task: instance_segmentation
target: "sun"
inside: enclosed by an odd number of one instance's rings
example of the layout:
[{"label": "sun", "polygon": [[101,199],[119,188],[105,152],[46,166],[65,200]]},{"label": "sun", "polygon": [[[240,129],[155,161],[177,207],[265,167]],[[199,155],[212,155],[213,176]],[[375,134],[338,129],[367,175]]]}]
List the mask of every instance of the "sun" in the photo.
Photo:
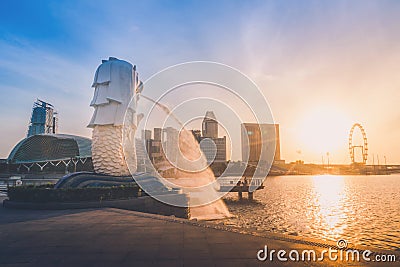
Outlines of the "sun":
[{"label": "sun", "polygon": [[321,106],[313,108],[306,113],[304,115],[299,121],[297,126],[298,134],[297,132],[299,146],[303,150],[315,154],[333,153],[336,151],[342,150],[347,147],[349,130],[352,124],[350,119],[348,117],[341,109],[328,106]]}]

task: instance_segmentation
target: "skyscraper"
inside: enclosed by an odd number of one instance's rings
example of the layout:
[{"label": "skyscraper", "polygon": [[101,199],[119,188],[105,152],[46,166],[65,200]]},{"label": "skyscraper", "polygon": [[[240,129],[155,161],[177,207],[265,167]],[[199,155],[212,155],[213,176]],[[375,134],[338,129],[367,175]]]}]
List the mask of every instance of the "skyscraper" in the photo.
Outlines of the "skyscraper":
[{"label": "skyscraper", "polygon": [[207,111],[202,123],[202,134],[203,136],[197,139],[200,143],[200,147],[202,150],[206,158],[208,163],[217,162],[226,162],[226,137],[218,138],[218,123],[215,115],[213,111]]},{"label": "skyscraper", "polygon": [[218,123],[216,119],[215,115],[213,111],[207,111],[202,123],[202,133],[203,137],[214,138],[218,138]]},{"label": "skyscraper", "polygon": [[177,164],[179,156],[180,151],[179,148],[179,131],[176,129],[172,127],[167,127],[163,129],[162,138],[162,143],[163,153],[165,154],[169,161],[170,161],[174,164]]},{"label": "skyscraper", "polygon": [[221,138],[207,138],[202,137],[200,143],[200,147],[204,154],[206,158],[208,163],[221,162],[226,162],[226,136],[225,136]]},{"label": "skyscraper", "polygon": [[154,128],[154,140],[159,141],[163,140],[162,139],[162,128]]},{"label": "skyscraper", "polygon": [[151,138],[151,130],[142,130],[142,139],[145,140],[150,140]]},{"label": "skyscraper", "polygon": [[55,134],[57,130],[57,114],[54,109],[54,106],[41,100],[37,99],[34,103],[27,135],[28,137],[33,135],[40,134]]},{"label": "skyscraper", "polygon": [[247,123],[243,123],[241,136],[242,142],[242,160],[247,161],[252,164],[256,164],[259,162],[270,162],[273,158],[273,162],[281,162],[280,149],[279,124],[267,124]]}]

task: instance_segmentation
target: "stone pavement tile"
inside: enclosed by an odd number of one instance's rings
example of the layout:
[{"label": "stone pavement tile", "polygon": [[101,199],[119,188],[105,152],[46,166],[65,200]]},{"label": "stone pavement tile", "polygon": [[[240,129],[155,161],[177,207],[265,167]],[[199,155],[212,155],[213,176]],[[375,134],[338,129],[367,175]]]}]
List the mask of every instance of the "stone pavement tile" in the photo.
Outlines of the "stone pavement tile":
[{"label": "stone pavement tile", "polygon": [[199,245],[188,247],[186,247],[184,246],[182,251],[187,254],[188,253],[205,253],[209,254],[210,250],[210,247],[206,244],[200,245],[199,243]]},{"label": "stone pavement tile", "polygon": [[64,260],[70,255],[62,251],[62,253],[52,251],[54,252],[53,253],[37,254],[35,255],[35,259],[31,262],[29,266],[60,266],[65,265],[68,263]]},{"label": "stone pavement tile", "polygon": [[[163,260],[157,260],[151,264],[153,264],[153,266],[166,267],[183,267],[184,265],[182,259],[177,260],[161,259]],[[145,266],[147,265],[142,265]]]},{"label": "stone pavement tile", "polygon": [[207,247],[209,243],[204,238],[198,237],[199,238],[185,239],[184,238],[183,247],[185,249],[194,249]]},{"label": "stone pavement tile", "polygon": [[0,266],[3,267],[32,267],[35,266],[31,263],[17,263],[5,264],[1,264],[0,262]]},{"label": "stone pavement tile", "polygon": [[167,248],[169,249],[164,248],[163,250],[162,248],[156,253],[155,258],[157,260],[164,260],[171,259],[169,260],[176,259],[174,260],[182,259],[183,257],[183,253],[184,253],[181,249]]},{"label": "stone pavement tile", "polygon": [[58,253],[49,254],[37,257],[34,262],[32,262],[34,266],[92,266],[119,266],[119,265],[125,257],[127,255],[121,254],[88,253],[79,253],[71,254],[56,252]]},{"label": "stone pavement tile", "polygon": [[6,265],[9,264],[26,264],[34,262],[36,258],[36,256],[34,255],[29,254],[29,255],[23,253],[23,252],[11,254],[6,254],[2,252],[0,252],[0,266]]},{"label": "stone pavement tile", "polygon": [[160,252],[165,251],[172,251],[170,250],[177,251],[184,251],[183,243],[175,242],[167,242],[161,241],[161,242],[159,246],[159,250]]},{"label": "stone pavement tile", "polygon": [[[61,261],[55,264],[44,260],[44,261],[37,262],[36,264],[32,265],[32,267],[38,266],[43,267],[86,267],[90,266],[101,267],[112,267],[116,266],[118,267],[123,265],[121,263],[117,263],[113,261],[101,260],[103,259],[94,260],[79,259],[75,260]],[[144,266],[148,266],[146,265],[141,265]]]},{"label": "stone pavement tile", "polygon": [[252,250],[245,250],[238,248],[231,248],[221,249],[217,247],[212,247],[212,249],[209,255],[217,259],[255,259],[257,254],[257,250],[256,249]]},{"label": "stone pavement tile", "polygon": [[224,237],[207,237],[206,239],[208,243],[219,244],[233,244],[231,243],[235,241],[235,238],[227,238],[226,236]]},{"label": "stone pavement tile", "polygon": [[[127,260],[118,265],[117,267],[141,267],[141,266],[145,267],[149,266],[150,267],[183,267],[183,261],[181,260],[166,259],[160,260],[154,260],[150,261],[144,260],[131,259],[127,259]],[[113,267],[115,266],[110,266]]]},{"label": "stone pavement tile", "polygon": [[188,251],[184,251],[182,254],[182,259],[187,260],[198,260],[207,259],[211,257],[209,251],[207,250],[192,250]]},{"label": "stone pavement tile", "polygon": [[134,248],[126,254],[124,260],[123,258],[123,262],[129,261],[140,260],[144,261],[145,260],[151,262],[155,260],[157,256],[157,250],[147,249],[149,250],[139,250],[136,248]]},{"label": "stone pavement tile", "polygon": [[188,267],[212,267],[216,266],[214,261],[215,260],[206,258],[198,259],[193,259],[189,258],[183,260],[183,266]]},{"label": "stone pavement tile", "polygon": [[225,259],[219,260],[219,259],[214,262],[215,266],[220,267],[228,266],[231,267],[244,267],[263,266],[279,266],[281,265],[268,264],[264,264],[261,262],[255,259],[250,259],[252,260],[246,259]]},{"label": "stone pavement tile", "polygon": [[178,231],[174,232],[166,233],[160,235],[160,240],[167,241],[171,242],[171,241],[184,244],[183,243],[184,241],[184,235],[182,231]]}]

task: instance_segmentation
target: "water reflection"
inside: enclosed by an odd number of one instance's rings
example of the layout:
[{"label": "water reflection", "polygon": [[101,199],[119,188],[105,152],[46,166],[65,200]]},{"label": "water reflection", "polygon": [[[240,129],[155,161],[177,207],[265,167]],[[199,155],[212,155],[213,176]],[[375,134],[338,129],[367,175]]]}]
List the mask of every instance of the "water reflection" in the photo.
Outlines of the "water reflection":
[{"label": "water reflection", "polygon": [[350,243],[388,249],[400,249],[400,175],[378,176],[323,176],[290,176],[268,177],[265,184],[265,188],[256,192],[255,197],[256,204],[249,202],[241,203],[237,201],[237,194],[231,193],[227,196],[229,209],[237,218],[227,220],[223,223],[249,229],[254,229],[260,233],[265,232],[274,232],[316,238],[322,240],[330,240],[335,241],[340,238],[346,239]]},{"label": "water reflection", "polygon": [[[344,203],[347,201],[345,189],[344,176],[337,176],[319,175],[312,178],[314,194],[310,194],[310,198],[309,202],[313,205],[307,210],[307,214],[311,217],[318,228],[323,229],[322,232],[323,237],[330,239],[338,239],[342,234],[347,225],[346,222],[348,212],[346,212]],[[311,209],[316,206],[315,210]]]}]

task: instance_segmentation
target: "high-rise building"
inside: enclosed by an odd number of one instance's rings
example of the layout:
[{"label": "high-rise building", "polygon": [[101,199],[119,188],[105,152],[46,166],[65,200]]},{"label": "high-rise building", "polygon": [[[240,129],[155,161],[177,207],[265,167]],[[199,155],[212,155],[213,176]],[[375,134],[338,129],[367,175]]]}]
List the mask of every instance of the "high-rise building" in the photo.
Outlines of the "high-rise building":
[{"label": "high-rise building", "polygon": [[[160,128],[154,128],[154,139],[151,138],[152,134],[151,130],[142,130],[142,138],[137,140],[140,140],[140,142],[135,142],[141,144],[141,149],[146,152],[150,161],[154,163],[162,157],[162,151],[161,139],[162,129]],[[142,165],[143,161],[143,152],[140,159],[138,153],[138,162],[141,162]]]},{"label": "high-rise building", "polygon": [[202,135],[203,137],[214,138],[218,138],[218,123],[216,119],[215,115],[213,111],[207,111],[202,123]]},{"label": "high-rise building", "polygon": [[242,140],[242,160],[253,164],[257,164],[259,162],[267,162],[271,163],[269,159],[273,159],[273,162],[281,162],[279,128],[279,124],[267,124],[247,123],[243,123],[241,128],[242,128],[241,138]]},{"label": "high-rise building", "polygon": [[150,152],[152,153],[150,154],[152,162],[154,162],[162,158],[162,129],[160,128],[154,128],[154,139],[152,140],[152,144]]},{"label": "high-rise building", "polygon": [[[226,137],[218,138],[218,123],[215,115],[213,111],[207,111],[202,123],[202,134],[204,135],[196,140],[200,141],[200,146],[206,158],[208,163],[217,162],[226,162]],[[195,132],[193,132],[195,135],[196,136]]]},{"label": "high-rise building", "polygon": [[147,152],[149,157],[151,158],[152,141],[151,136],[151,130],[149,130],[143,129],[141,132],[141,139],[144,147]]},{"label": "high-rise building", "polygon": [[154,128],[154,140],[159,141],[163,140],[162,139],[162,128]]},{"label": "high-rise building", "polygon": [[37,99],[34,103],[27,135],[28,137],[33,135],[40,134],[55,134],[57,131],[57,114],[54,109],[54,106],[41,100]]},{"label": "high-rise building", "polygon": [[179,131],[176,129],[172,127],[167,127],[163,129],[162,144],[163,151],[164,155],[168,158],[168,160],[175,164],[177,164],[179,154]]},{"label": "high-rise building", "polygon": [[150,140],[151,138],[151,130],[142,130],[142,139],[145,140]]},{"label": "high-rise building", "polygon": [[225,136],[221,138],[212,138],[202,137],[201,136],[200,147],[204,154],[206,158],[208,163],[221,162],[226,162],[226,136]]}]

